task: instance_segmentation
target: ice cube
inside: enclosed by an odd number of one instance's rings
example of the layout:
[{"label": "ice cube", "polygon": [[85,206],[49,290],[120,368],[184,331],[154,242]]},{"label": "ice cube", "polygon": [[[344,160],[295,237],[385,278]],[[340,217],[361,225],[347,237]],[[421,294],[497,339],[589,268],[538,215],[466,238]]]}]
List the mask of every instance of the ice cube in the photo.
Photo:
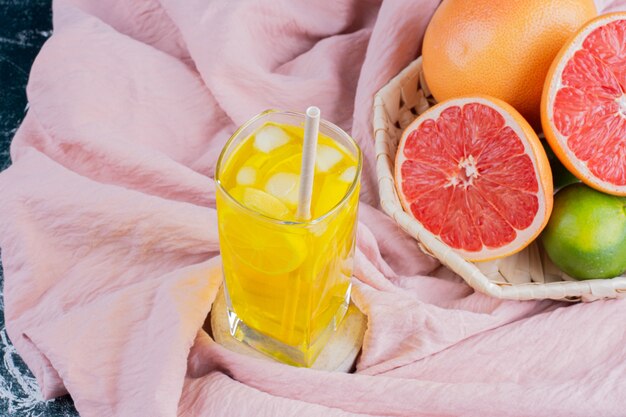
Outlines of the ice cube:
[{"label": "ice cube", "polygon": [[280,172],[275,174],[267,180],[265,187],[265,191],[287,204],[292,206],[297,205],[299,188],[299,175],[291,173]]},{"label": "ice cube", "polygon": [[321,144],[317,146],[316,163],[316,167],[318,171],[323,172],[327,172],[333,168],[343,157],[342,153],[338,150],[330,146]]},{"label": "ice cube", "polygon": [[356,175],[356,169],[355,165],[350,167],[346,168],[339,177],[340,180],[345,182],[352,183]]},{"label": "ice cube", "polygon": [[244,166],[239,170],[237,174],[236,179],[238,185],[253,185],[256,181],[256,169],[252,167],[248,166]]},{"label": "ice cube", "polygon": [[256,133],[254,141],[254,147],[258,150],[267,153],[287,143],[291,140],[290,136],[282,129],[276,126],[268,125],[263,127]]}]

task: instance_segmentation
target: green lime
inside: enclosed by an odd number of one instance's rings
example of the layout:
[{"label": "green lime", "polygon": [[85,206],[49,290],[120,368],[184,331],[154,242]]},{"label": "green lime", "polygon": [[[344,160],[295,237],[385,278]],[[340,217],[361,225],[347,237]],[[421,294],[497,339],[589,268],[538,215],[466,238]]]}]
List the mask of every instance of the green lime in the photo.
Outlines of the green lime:
[{"label": "green lime", "polygon": [[582,279],[611,278],[623,274],[626,270],[626,198],[601,193],[581,183],[566,186],[555,195],[553,210],[548,223],[541,236],[541,241],[548,255],[555,265],[573,278]]}]

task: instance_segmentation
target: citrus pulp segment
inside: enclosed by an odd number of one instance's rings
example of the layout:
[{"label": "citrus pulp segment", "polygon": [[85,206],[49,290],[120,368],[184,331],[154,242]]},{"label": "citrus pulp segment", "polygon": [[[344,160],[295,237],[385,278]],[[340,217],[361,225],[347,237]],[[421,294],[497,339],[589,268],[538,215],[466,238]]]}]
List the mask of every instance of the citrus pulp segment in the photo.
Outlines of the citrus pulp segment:
[{"label": "citrus pulp segment", "polygon": [[552,207],[552,181],[548,159],[538,138],[528,123],[510,106],[499,100],[485,96],[474,96],[449,100],[429,109],[405,129],[399,144],[395,164],[396,187],[404,209],[419,221],[423,226],[466,259],[476,261],[497,258],[519,251],[530,243],[545,226]]},{"label": "citrus pulp segment", "polygon": [[558,54],[550,69],[544,88],[541,107],[542,123],[547,140],[562,163],[575,175],[590,186],[604,192],[617,195],[626,195],[626,47],[626,13],[614,13],[597,18],[583,26]]},{"label": "citrus pulp segment", "polygon": [[[249,187],[244,187],[243,190],[242,197],[239,201],[245,206],[260,213],[277,220],[284,219],[290,214],[289,209],[276,197],[261,190]],[[232,194],[233,196],[237,195],[233,189]]]},{"label": "citrus pulp segment", "polygon": [[221,238],[230,251],[240,262],[257,271],[265,274],[274,275],[288,273],[299,267],[303,262],[308,251],[306,243],[302,236],[286,233],[282,230],[265,227],[249,219],[229,213],[228,217],[224,216],[220,230]]}]

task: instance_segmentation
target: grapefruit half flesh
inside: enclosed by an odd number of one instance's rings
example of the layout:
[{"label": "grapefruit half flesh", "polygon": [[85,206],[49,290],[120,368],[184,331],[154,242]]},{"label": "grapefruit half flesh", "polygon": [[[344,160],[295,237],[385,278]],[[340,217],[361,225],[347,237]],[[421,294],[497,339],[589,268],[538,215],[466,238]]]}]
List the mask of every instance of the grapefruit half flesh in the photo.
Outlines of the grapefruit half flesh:
[{"label": "grapefruit half flesh", "polygon": [[546,137],[555,154],[568,169],[581,180],[597,190],[616,195],[626,195],[626,13],[614,13],[597,18],[583,26],[558,54],[548,74],[542,98],[542,123]]},{"label": "grapefruit half flesh", "polygon": [[552,208],[552,178],[547,157],[539,140],[531,127],[514,108],[499,100],[484,95],[447,100],[429,109],[406,128],[399,142],[395,165],[396,188],[403,208],[432,233],[467,260],[480,261],[498,258],[517,252],[531,243],[545,226]]}]

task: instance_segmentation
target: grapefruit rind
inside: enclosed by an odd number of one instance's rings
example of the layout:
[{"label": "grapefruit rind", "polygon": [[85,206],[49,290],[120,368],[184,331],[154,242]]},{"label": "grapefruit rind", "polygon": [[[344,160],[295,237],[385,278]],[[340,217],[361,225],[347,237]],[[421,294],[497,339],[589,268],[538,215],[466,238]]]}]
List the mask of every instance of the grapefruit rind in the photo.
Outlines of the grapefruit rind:
[{"label": "grapefruit rind", "polygon": [[537,210],[531,224],[522,230],[515,228],[516,236],[511,242],[499,247],[488,247],[484,246],[478,251],[470,251],[459,248],[451,248],[467,261],[486,261],[507,256],[522,250],[536,238],[547,223],[552,207],[552,179],[548,160],[542,145],[531,127],[514,108],[502,101],[488,96],[468,96],[448,100],[431,107],[406,128],[403,133],[398,145],[395,163],[395,185],[398,196],[405,212],[422,224],[432,234],[441,240],[440,236],[430,230],[413,215],[410,204],[402,188],[402,176],[401,171],[403,163],[408,160],[403,151],[407,139],[411,133],[419,128],[421,124],[428,120],[437,120],[443,111],[454,106],[464,107],[466,104],[477,103],[485,105],[498,112],[505,119],[505,125],[511,128],[524,145],[524,154],[531,159],[538,185],[536,195],[538,202]]},{"label": "grapefruit rind", "polygon": [[593,174],[585,162],[581,161],[567,145],[567,138],[562,135],[557,128],[554,121],[554,102],[558,91],[566,86],[562,82],[563,71],[576,51],[581,50],[584,42],[593,31],[600,27],[619,20],[626,20],[626,12],[617,12],[603,15],[588,22],[563,46],[553,62],[547,75],[541,102],[541,116],[544,133],[551,148],[565,167],[579,179],[591,187],[600,191],[615,195],[626,196],[626,185],[621,186],[604,180]]}]

